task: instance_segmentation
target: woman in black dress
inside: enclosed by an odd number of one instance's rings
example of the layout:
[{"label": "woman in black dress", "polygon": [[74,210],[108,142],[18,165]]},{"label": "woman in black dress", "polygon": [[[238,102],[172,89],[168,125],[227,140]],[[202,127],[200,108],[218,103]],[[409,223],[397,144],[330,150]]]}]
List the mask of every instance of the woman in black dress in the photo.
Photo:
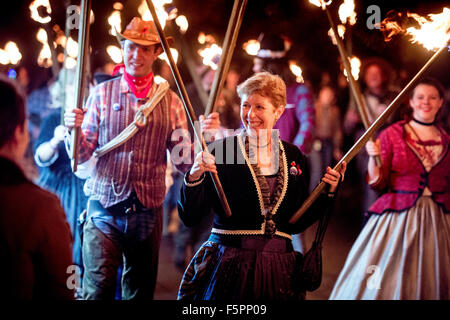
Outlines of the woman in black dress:
[{"label": "woman in black dress", "polygon": [[[193,225],[212,208],[215,213],[214,222],[210,237],[196,253],[186,270],[180,285],[178,299],[203,300],[296,300],[304,299],[304,289],[294,284],[293,277],[297,258],[301,259],[300,253],[292,250],[291,235],[301,232],[317,221],[332,203],[338,183],[346,168],[344,163],[340,173],[328,167],[322,180],[331,185],[295,224],[288,221],[308,196],[309,173],[306,158],[297,147],[279,139],[278,132],[272,128],[283,112],[286,104],[286,88],[282,78],[265,72],[256,74],[237,87],[241,101],[241,119],[244,129],[240,134],[209,144],[210,153],[202,152],[198,153],[190,171],[186,174],[182,188],[179,209],[180,217],[187,226]],[[209,175],[205,175],[206,171],[217,172],[231,209],[232,217],[226,217]]]}]

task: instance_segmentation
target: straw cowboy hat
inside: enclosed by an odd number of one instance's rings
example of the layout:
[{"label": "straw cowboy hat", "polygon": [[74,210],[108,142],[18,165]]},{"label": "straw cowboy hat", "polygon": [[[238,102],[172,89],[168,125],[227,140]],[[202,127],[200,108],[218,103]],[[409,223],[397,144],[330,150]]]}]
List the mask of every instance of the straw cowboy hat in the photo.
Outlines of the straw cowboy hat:
[{"label": "straw cowboy hat", "polygon": [[[137,44],[147,46],[158,44],[160,44],[160,39],[158,35],[156,27],[153,21],[144,21],[137,17],[134,17],[131,21],[126,27],[123,33],[118,33],[118,37],[119,41],[125,40],[129,40]],[[173,44],[173,37],[166,37],[166,38],[170,46]]]}]

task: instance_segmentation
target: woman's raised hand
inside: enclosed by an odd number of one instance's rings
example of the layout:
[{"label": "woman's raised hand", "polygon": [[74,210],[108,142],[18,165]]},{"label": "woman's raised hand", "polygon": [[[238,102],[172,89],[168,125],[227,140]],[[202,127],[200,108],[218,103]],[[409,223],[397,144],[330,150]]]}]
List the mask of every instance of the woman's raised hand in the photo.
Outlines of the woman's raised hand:
[{"label": "woman's raised hand", "polygon": [[189,173],[188,180],[191,181],[199,180],[203,174],[203,173],[207,171],[218,174],[217,173],[217,171],[215,163],[215,157],[211,154],[209,152],[203,151],[197,154],[193,165]]}]

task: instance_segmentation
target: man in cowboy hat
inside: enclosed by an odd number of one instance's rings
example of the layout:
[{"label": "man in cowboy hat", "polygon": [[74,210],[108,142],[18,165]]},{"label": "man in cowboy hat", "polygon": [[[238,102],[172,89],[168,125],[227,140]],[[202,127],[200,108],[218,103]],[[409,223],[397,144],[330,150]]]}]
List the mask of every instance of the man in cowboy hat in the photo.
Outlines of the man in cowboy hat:
[{"label": "man in cowboy hat", "polygon": [[[86,182],[85,189],[89,196],[87,215],[83,228],[83,243],[82,247],[85,272],[83,279],[83,299],[114,299],[118,267],[123,264],[122,299],[152,299],[155,287],[162,227],[162,206],[165,194],[166,149],[171,150],[171,157],[178,169],[185,172],[192,163],[192,145],[188,137],[186,115],[179,97],[169,89],[167,83],[156,84],[152,72],[153,63],[163,50],[153,22],[134,18],[120,35],[124,59],[121,76],[100,84],[93,89],[86,103],[86,116],[78,108],[65,113],[65,124],[69,129],[81,126],[81,133],[79,159],[80,163],[87,161],[94,154],[97,158],[95,169]],[[203,121],[202,130],[215,129],[220,125],[217,112]]]}]

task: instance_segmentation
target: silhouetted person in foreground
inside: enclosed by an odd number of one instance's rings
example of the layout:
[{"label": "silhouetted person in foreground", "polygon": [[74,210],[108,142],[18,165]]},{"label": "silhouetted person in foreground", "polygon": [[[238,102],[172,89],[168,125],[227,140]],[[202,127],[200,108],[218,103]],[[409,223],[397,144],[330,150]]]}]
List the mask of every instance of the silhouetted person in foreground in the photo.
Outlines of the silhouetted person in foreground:
[{"label": "silhouetted person in foreground", "polygon": [[63,210],[57,197],[34,184],[26,178],[19,164],[24,155],[29,142],[29,135],[27,127],[25,98],[15,85],[8,80],[0,77],[0,208],[0,273],[3,277],[0,299],[73,299],[73,292],[71,288],[70,273],[72,262],[72,254],[70,230]]}]

